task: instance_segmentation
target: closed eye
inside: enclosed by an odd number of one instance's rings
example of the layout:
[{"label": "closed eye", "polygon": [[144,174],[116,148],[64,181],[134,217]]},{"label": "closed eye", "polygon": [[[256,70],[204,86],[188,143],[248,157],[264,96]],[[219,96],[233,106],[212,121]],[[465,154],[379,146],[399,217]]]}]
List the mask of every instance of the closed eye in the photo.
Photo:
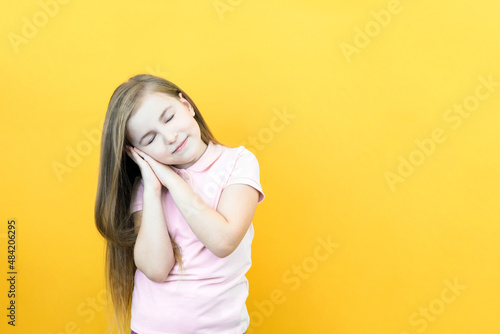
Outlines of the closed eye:
[{"label": "closed eye", "polygon": [[[174,116],[174,114],[164,122],[166,123],[171,120]],[[151,137],[153,138],[147,143],[148,146],[151,142],[152,143],[156,136]]]}]

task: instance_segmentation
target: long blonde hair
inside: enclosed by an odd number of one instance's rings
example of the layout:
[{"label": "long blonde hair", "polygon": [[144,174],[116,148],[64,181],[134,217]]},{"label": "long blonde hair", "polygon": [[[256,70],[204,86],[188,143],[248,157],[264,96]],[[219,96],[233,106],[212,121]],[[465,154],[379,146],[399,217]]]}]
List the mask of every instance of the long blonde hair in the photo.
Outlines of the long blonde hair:
[{"label": "long blonde hair", "polygon": [[[202,142],[220,144],[214,137],[195,104],[187,94],[172,82],[156,76],[142,74],[134,76],[116,88],[109,102],[103,127],[101,145],[98,183],[95,206],[95,223],[98,231],[105,238],[106,244],[105,268],[107,296],[113,305],[114,310],[108,331],[113,327],[113,323],[117,324],[119,334],[125,333],[130,320],[130,312],[135,272],[137,268],[134,261],[133,250],[137,236],[134,229],[133,215],[129,212],[133,184],[136,177],[141,175],[139,167],[123,150],[126,139],[126,123],[133,113],[139,108],[146,93],[155,92],[165,93],[179,100],[179,92],[191,104],[195,111],[194,117],[200,128]],[[182,269],[182,259],[179,246],[171,239],[175,257]]]}]

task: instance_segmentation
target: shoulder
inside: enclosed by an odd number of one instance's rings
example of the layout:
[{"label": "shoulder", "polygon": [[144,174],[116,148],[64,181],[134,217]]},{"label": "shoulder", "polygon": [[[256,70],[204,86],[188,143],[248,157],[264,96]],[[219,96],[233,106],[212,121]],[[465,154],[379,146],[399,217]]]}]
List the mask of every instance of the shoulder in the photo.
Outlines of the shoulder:
[{"label": "shoulder", "polygon": [[221,144],[222,155],[227,158],[232,158],[240,160],[241,159],[248,159],[257,161],[256,155],[244,146],[233,147],[229,147],[222,145]]},{"label": "shoulder", "polygon": [[259,174],[260,166],[256,155],[244,146],[232,147],[228,147],[224,146],[220,161],[221,162],[220,166],[225,166],[226,170],[230,171],[233,174],[237,175],[243,173]]},{"label": "shoulder", "polygon": [[244,146],[240,146],[238,147],[230,148],[226,147],[225,150],[230,158],[230,160],[220,159],[224,161],[219,165],[221,168],[226,167],[226,180],[225,187],[234,184],[243,184],[248,185],[254,188],[259,192],[258,203],[262,202],[264,195],[260,181],[260,167],[256,155]]},{"label": "shoulder", "polygon": [[218,167],[222,166],[227,171],[232,171],[234,172],[247,170],[259,170],[260,166],[256,155],[244,146],[233,147],[229,147],[221,145],[222,155],[221,153],[218,163]]}]

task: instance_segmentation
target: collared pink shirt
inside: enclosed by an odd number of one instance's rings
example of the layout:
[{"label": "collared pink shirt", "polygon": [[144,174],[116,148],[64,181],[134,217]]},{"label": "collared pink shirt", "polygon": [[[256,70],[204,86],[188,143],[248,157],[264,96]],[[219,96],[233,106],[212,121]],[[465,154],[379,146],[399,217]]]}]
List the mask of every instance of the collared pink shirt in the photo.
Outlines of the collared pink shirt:
[{"label": "collared pink shirt", "polygon": [[[177,261],[165,281],[159,283],[149,280],[138,268],[135,273],[131,315],[131,329],[140,334],[194,334],[199,333],[230,334],[242,334],[247,330],[250,320],[245,303],[249,292],[248,281],[245,275],[251,265],[251,245],[254,235],[254,229],[252,223],[237,248],[228,257],[218,258],[199,241],[177,208],[169,192],[163,187],[162,196],[162,203],[167,227],[170,235],[181,248],[184,270],[182,274]],[[212,208],[216,209],[223,189],[232,184],[248,184],[259,191],[258,204],[265,198],[261,185],[259,165],[255,155],[244,147],[230,148],[210,142],[202,156],[190,167],[185,169],[171,168],[188,183],[202,200]],[[137,177],[134,184],[130,212],[142,210],[143,182],[141,178]]]}]

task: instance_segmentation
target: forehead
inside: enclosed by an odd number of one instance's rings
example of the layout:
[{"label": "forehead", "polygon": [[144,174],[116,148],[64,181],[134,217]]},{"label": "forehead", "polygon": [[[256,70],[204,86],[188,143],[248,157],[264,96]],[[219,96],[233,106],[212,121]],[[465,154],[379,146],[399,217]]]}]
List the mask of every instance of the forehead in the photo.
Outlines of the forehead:
[{"label": "forehead", "polygon": [[145,93],[139,106],[136,111],[132,113],[126,124],[126,130],[132,140],[139,140],[142,135],[147,132],[149,124],[156,122],[163,111],[167,107],[178,103],[178,100],[174,97],[164,93],[156,92]]},{"label": "forehead", "polygon": [[130,118],[134,117],[141,114],[145,114],[159,112],[160,108],[162,112],[164,108],[177,102],[178,100],[174,97],[164,93],[158,92],[149,92],[145,93],[141,100],[140,104],[136,111],[132,114]]}]

